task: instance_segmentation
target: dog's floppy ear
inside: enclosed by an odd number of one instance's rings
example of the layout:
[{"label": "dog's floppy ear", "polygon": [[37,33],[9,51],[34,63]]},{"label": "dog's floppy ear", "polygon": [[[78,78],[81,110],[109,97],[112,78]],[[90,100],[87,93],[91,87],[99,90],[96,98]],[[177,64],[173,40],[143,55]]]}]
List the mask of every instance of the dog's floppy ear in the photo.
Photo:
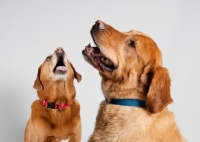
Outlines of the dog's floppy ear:
[{"label": "dog's floppy ear", "polygon": [[158,67],[154,69],[152,78],[147,95],[147,107],[151,114],[152,113],[156,113],[162,111],[167,105],[173,101],[170,95],[170,86],[171,82],[167,69],[162,67]]},{"label": "dog's floppy ear", "polygon": [[34,88],[38,91],[42,91],[43,90],[43,86],[41,81],[40,80],[41,66],[38,68],[38,71],[36,79],[34,83],[33,88]]},{"label": "dog's floppy ear", "polygon": [[75,77],[77,81],[80,82],[82,80],[82,76],[77,72],[71,63],[70,64],[74,72],[74,79]]}]

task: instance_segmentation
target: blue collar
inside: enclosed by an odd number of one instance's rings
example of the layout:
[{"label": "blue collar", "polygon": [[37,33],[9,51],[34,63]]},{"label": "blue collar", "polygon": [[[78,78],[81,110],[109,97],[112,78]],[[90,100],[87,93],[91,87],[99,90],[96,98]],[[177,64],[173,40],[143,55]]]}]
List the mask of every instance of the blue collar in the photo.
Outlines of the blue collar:
[{"label": "blue collar", "polygon": [[[112,100],[108,103],[113,104],[127,106],[142,107],[146,107],[146,101],[142,100],[134,99],[110,99]],[[108,102],[107,99],[106,101]]]}]

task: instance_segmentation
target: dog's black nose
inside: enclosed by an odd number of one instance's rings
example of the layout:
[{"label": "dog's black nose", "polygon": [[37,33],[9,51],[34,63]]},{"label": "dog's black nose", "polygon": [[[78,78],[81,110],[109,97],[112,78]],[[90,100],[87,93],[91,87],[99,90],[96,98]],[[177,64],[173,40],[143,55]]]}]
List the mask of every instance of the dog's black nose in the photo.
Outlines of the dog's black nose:
[{"label": "dog's black nose", "polygon": [[64,51],[62,47],[58,47],[55,51],[57,53],[63,53]]},{"label": "dog's black nose", "polygon": [[101,29],[99,30],[104,30],[105,29],[105,25],[101,20],[97,20],[95,23],[94,27],[92,28]]}]

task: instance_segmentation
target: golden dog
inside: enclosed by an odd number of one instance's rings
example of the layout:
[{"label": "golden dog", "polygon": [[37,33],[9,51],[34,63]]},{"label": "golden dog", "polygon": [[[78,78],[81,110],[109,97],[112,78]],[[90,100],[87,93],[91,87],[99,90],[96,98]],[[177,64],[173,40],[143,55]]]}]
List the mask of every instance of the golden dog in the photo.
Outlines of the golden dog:
[{"label": "golden dog", "polygon": [[33,87],[37,90],[38,94],[39,100],[34,101],[31,107],[32,109],[31,116],[26,126],[25,132],[25,136],[24,138],[25,142],[59,142],[63,140],[67,140],[70,142],[80,142],[81,136],[81,125],[80,110],[80,106],[78,102],[75,98],[76,92],[73,81],[75,77],[79,83],[81,80],[81,75],[78,73],[76,71],[70,62],[69,62],[63,49],[59,47],[55,51],[52,55],[48,56],[41,66],[39,67],[37,77]]},{"label": "golden dog", "polygon": [[126,32],[120,32],[109,25],[99,20],[92,26],[91,33],[93,40],[97,47],[86,46],[82,52],[86,61],[88,62],[98,70],[102,78],[101,86],[105,99],[100,105],[100,108],[97,115],[95,129],[88,142],[184,142],[185,140],[181,134],[175,121],[174,114],[167,109],[167,105],[171,103],[172,99],[170,95],[170,78],[167,69],[162,66],[162,56],[160,51],[155,42],[148,36],[140,32],[133,30]]}]

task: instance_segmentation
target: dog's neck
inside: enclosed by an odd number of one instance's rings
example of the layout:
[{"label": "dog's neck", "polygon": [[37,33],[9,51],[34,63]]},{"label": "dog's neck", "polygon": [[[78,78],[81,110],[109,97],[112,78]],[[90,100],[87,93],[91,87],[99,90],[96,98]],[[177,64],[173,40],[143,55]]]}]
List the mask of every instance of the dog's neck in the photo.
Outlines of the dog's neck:
[{"label": "dog's neck", "polygon": [[38,92],[38,96],[41,100],[45,100],[49,102],[55,102],[57,104],[62,104],[66,103],[70,105],[71,104],[72,104],[75,98],[75,89],[73,85],[74,84],[68,84],[70,83],[66,81],[64,82],[48,82],[48,84],[45,84],[44,82],[44,90]]},{"label": "dog's neck", "polygon": [[124,82],[125,81],[118,82],[107,79],[102,78],[102,82],[101,85],[102,85],[101,87],[105,98],[109,101],[112,99],[122,99],[126,98],[142,100],[146,100],[147,99],[147,95],[146,97],[145,93],[141,92],[137,89],[137,85],[135,88],[134,84],[130,84],[128,81]]}]

